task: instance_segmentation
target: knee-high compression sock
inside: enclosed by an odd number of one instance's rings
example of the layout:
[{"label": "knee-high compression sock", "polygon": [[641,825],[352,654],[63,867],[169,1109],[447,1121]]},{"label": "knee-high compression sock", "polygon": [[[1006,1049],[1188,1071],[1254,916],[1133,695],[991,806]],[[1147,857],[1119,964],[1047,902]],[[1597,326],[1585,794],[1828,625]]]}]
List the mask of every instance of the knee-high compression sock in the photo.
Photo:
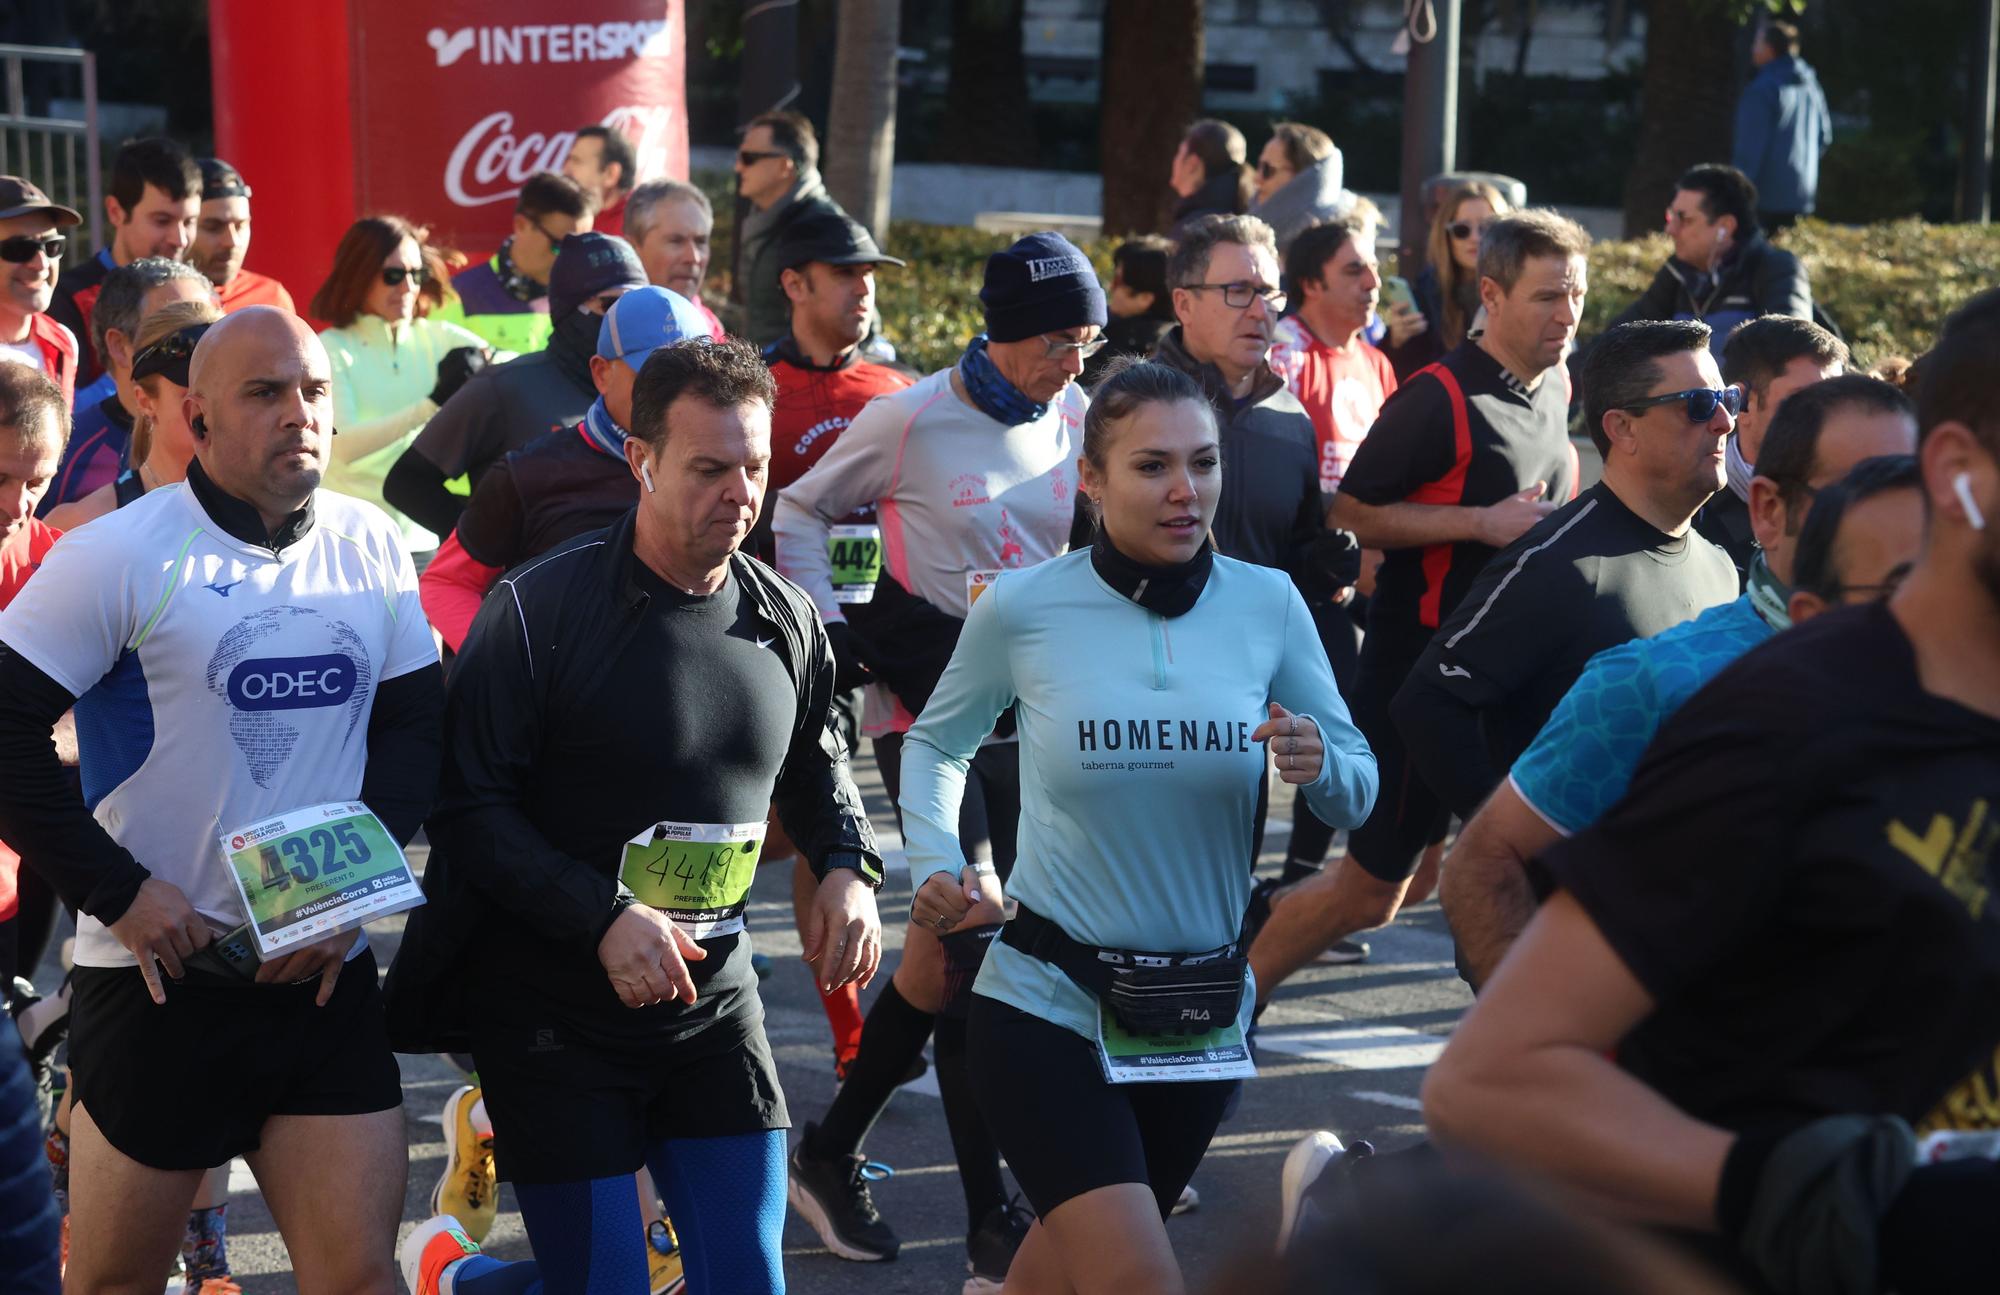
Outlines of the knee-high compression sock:
[{"label": "knee-high compression sock", "polygon": [[182,1253],[186,1268],[188,1288],[198,1290],[205,1279],[229,1277],[226,1234],[226,1203],[207,1208],[197,1208],[190,1212],[182,1245]]},{"label": "knee-high compression sock", "polygon": [[967,1024],[964,1019],[939,1016],[935,1030],[935,1067],[949,1132],[967,1207],[969,1235],[989,1213],[1005,1204],[1006,1196],[998,1149],[974,1097],[970,1083],[966,1044]]},{"label": "knee-high compression sock", "polygon": [[782,1129],[765,1132],[718,1137],[662,1140],[648,1149],[647,1165],[681,1236],[687,1295],[784,1295],[782,1244],[786,1205],[786,1138]]},{"label": "knee-high compression sock", "polygon": [[812,1137],[807,1153],[818,1158],[855,1154],[931,1034],[935,1017],[910,1005],[898,991],[892,979],[869,1011],[861,1034],[860,1047],[846,1078]]},{"label": "knee-high compression sock", "polygon": [[820,998],[832,1032],[836,1057],[841,1061],[850,1063],[859,1049],[864,1023],[859,1007],[858,987],[850,983],[830,992],[820,990]]}]

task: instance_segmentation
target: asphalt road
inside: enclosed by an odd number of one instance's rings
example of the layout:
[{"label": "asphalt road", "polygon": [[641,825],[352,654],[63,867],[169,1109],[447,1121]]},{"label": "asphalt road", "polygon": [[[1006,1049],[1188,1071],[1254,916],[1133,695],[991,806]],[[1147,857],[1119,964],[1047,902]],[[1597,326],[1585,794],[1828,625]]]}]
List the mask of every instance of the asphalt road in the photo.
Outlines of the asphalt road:
[{"label": "asphalt road", "polygon": [[[1372,935],[1373,959],[1361,966],[1309,968],[1282,987],[1263,1020],[1260,1068],[1233,1119],[1221,1128],[1195,1181],[1202,1205],[1168,1225],[1192,1291],[1228,1291],[1232,1256],[1275,1235],[1279,1171],[1286,1150],[1303,1134],[1320,1127],[1391,1150],[1422,1138],[1417,1092],[1424,1069],[1471,999],[1454,972],[1442,915],[1433,901],[1404,914],[1391,929]],[[789,1289],[802,1295],[842,1293],[956,1295],[965,1279],[964,1211],[936,1088],[929,1077],[900,1091],[866,1146],[871,1157],[895,1167],[895,1176],[873,1188],[878,1205],[904,1241],[900,1258],[887,1264],[854,1264],[834,1258],[795,1215],[787,1221],[786,1258]],[[794,1118],[801,1124],[823,1110],[834,1090],[830,1036],[793,933],[787,875],[773,868],[754,885],[751,921],[757,947],[778,962],[763,988],[769,1033]],[[443,1159],[440,1105],[462,1080],[448,1063],[434,1056],[403,1056],[402,1068],[410,1164],[405,1197],[405,1231],[423,1219]],[[295,1291],[287,1256],[251,1177],[239,1162],[233,1169],[229,1251],[239,1281],[249,1295]],[[485,1248],[502,1259],[531,1257],[511,1192],[503,1187],[501,1214]],[[910,890],[897,853],[881,901],[890,947],[899,946]],[[856,771],[886,846],[901,845],[871,761],[863,760]],[[1289,824],[1289,788],[1278,784],[1264,868],[1275,870]],[[385,966],[401,931],[394,917],[369,928]],[[162,1058],[154,1064],[185,1064],[186,1058]]]}]

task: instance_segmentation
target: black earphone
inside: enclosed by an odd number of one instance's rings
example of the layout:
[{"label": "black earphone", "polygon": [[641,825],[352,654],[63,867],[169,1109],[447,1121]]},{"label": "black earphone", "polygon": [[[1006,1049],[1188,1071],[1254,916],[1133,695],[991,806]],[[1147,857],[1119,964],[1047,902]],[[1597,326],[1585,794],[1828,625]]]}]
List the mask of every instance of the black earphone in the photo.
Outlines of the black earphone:
[{"label": "black earphone", "polygon": [[191,429],[198,438],[206,439],[208,431],[204,416],[196,414],[191,421]]}]

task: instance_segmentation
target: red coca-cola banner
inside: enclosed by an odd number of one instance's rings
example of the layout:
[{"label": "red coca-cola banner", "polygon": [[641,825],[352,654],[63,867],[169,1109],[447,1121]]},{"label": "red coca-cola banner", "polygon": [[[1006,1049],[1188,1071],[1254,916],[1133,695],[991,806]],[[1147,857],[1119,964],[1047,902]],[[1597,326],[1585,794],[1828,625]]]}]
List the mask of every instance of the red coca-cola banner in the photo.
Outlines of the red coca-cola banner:
[{"label": "red coca-cola banner", "polygon": [[639,178],[686,175],[684,0],[322,0],[303,7],[260,0],[210,0],[218,153],[238,166],[254,189],[251,265],[284,279],[303,308],[324,275],[340,233],[359,215],[392,211],[430,225],[438,238],[477,256],[491,250],[509,231],[512,199],[523,181],[537,170],[559,171],[578,127],[598,122],[625,132],[639,153]]}]

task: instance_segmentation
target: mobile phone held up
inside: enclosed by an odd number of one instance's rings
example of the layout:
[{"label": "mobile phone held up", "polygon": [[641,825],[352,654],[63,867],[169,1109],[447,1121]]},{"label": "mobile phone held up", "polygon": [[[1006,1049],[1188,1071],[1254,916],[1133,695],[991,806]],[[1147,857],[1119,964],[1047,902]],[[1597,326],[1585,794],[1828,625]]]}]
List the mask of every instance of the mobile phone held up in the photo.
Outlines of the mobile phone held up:
[{"label": "mobile phone held up", "polygon": [[1415,308],[1414,294],[1409,282],[1401,276],[1383,276],[1379,297],[1382,311],[1387,314],[1393,311],[1400,305]]}]

